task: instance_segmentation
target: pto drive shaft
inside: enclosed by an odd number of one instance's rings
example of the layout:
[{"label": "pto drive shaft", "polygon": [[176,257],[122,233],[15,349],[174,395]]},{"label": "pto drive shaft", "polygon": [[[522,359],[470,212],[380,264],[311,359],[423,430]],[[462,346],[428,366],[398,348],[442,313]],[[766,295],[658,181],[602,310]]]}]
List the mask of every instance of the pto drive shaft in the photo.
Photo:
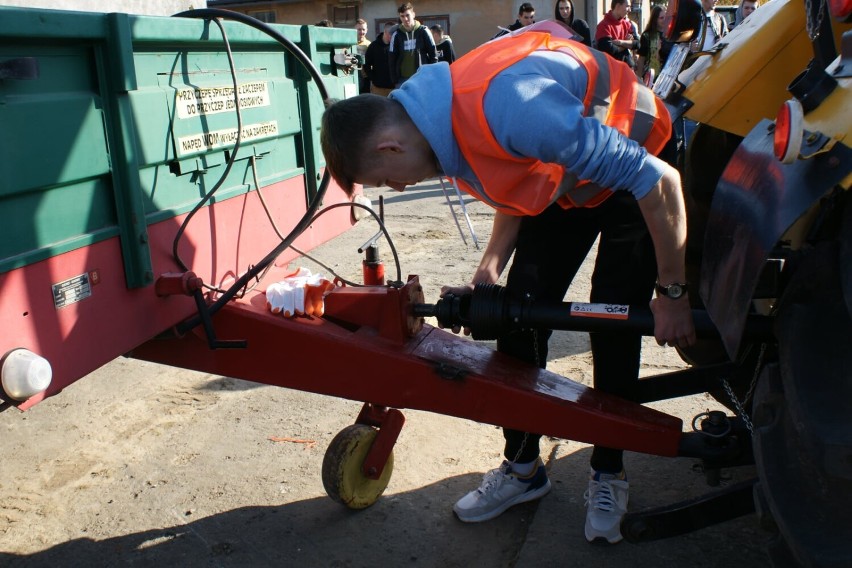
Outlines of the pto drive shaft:
[{"label": "pto drive shaft", "polygon": [[[492,340],[509,331],[532,328],[595,332],[599,331],[639,333],[643,335],[653,335],[654,329],[653,315],[648,307],[613,304],[597,304],[570,302],[537,302],[531,295],[520,299],[509,298],[505,288],[495,284],[478,284],[472,294],[462,296],[446,295],[433,304],[414,304],[411,309],[415,317],[436,317],[440,327],[448,328],[459,326],[470,329],[473,338],[479,340]],[[759,340],[773,338],[772,328],[774,317],[749,314],[744,334],[747,338]],[[692,310],[697,337],[720,337],[717,329],[705,310]]]}]

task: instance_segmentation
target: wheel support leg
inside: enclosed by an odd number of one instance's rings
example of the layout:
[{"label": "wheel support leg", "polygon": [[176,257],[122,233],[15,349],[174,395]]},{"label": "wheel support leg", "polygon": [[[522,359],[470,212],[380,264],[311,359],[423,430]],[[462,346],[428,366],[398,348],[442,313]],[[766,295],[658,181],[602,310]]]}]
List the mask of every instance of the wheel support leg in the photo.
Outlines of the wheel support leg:
[{"label": "wheel support leg", "polygon": [[398,410],[365,402],[355,423],[378,427],[378,434],[371,447],[362,466],[363,473],[367,478],[377,480],[381,475],[400,433],[405,420],[404,415]]}]

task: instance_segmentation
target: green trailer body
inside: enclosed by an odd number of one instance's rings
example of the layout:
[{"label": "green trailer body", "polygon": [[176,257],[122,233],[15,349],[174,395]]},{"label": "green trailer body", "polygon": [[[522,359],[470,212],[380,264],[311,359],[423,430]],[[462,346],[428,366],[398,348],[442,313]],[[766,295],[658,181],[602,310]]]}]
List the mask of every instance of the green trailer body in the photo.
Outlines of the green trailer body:
[{"label": "green trailer body", "polygon": [[[206,283],[224,288],[280,244],[279,231],[290,232],[317,195],[324,163],[319,144],[319,127],[324,104],[317,85],[300,60],[271,36],[242,22],[222,20],[225,35],[213,20],[188,17],[156,17],[0,7],[0,325],[16,333],[0,336],[0,356],[24,348],[45,357],[53,366],[53,383],[47,391],[19,405],[28,406],[192,315],[197,309],[192,297],[159,299],[153,285],[162,274],[192,271]],[[270,28],[300,48],[320,73],[330,97],[348,97],[358,92],[355,70],[334,63],[334,55],[353,50],[354,30],[277,25]],[[295,243],[306,251],[348,229],[354,220],[348,208],[338,208],[310,225]],[[322,205],[348,201],[348,197],[332,183]],[[187,216],[217,184],[219,188],[188,223]],[[280,269],[297,254],[287,250],[274,263]],[[258,207],[264,196],[270,210]]]},{"label": "green trailer body", "polygon": [[[0,8],[0,62],[35,61],[35,73],[21,72],[0,81],[0,272],[9,271],[101,240],[120,236],[128,285],[134,287],[151,285],[153,277],[146,225],[188,212],[219,178],[236,138],[236,114],[228,58],[219,29],[209,21],[141,16]],[[316,193],[319,169],[324,165],[318,142],[319,121],[323,108],[319,92],[297,61],[269,36],[239,23],[225,22],[240,89],[243,138],[234,167],[213,201],[222,201],[248,191],[253,183],[248,158],[260,156],[258,176],[263,186],[300,176],[306,180],[302,206]],[[274,27],[308,54],[323,75],[331,95],[341,97],[354,91],[354,75],[334,72],[332,52],[350,48],[355,38],[351,30],[282,25]]]}]

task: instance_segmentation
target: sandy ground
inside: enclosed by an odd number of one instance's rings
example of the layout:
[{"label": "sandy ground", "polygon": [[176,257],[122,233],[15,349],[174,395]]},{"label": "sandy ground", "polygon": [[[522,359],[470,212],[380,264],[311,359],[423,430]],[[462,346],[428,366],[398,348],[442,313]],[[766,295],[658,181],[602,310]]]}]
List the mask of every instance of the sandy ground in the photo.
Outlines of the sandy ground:
[{"label": "sandy ground", "polygon": [[[692,534],[643,545],[591,546],[582,537],[589,446],[565,440],[546,439],[542,448],[555,489],[543,501],[516,507],[494,521],[477,525],[462,525],[450,512],[455,500],[478,485],[483,472],[500,464],[502,433],[494,426],[424,412],[405,411],[407,421],[395,449],[395,471],[385,494],[371,509],[350,512],[325,496],[320,476],[324,449],[339,430],[354,422],[360,403],[120,358],[25,413],[12,410],[0,413],[0,566],[442,566],[765,566],[761,543],[767,538],[752,515]],[[374,201],[385,194],[386,222],[399,252],[402,275],[420,274],[427,301],[436,301],[441,285],[466,283],[479,259],[479,251],[461,241],[438,184],[425,182],[403,194],[373,189],[366,191]],[[631,478],[631,510],[667,504],[707,492],[704,477],[694,461],[628,454],[626,459]],[[548,368],[582,383],[591,384],[591,356],[586,333],[555,332]],[[360,279],[361,259],[356,250],[377,228],[365,220],[343,236],[315,251],[315,255],[348,279]],[[678,356],[646,339],[642,374],[654,374],[684,367]],[[653,404],[689,423],[694,415],[719,405],[705,395]],[[490,230],[490,211],[468,200],[468,208],[480,242],[486,243]],[[587,300],[588,265],[566,297],[570,300]],[[381,246],[389,277],[396,273],[387,245]],[[310,440],[316,444],[270,441],[270,437]],[[734,480],[750,476],[748,469],[729,472]]]}]

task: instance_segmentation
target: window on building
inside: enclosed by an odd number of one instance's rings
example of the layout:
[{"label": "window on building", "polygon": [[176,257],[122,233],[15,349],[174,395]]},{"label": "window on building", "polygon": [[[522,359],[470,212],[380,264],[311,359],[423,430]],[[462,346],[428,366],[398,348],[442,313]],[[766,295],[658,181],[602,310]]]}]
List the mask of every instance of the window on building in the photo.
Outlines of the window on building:
[{"label": "window on building", "polygon": [[248,14],[253,17],[262,22],[269,23],[276,23],[276,12],[271,10],[269,11],[249,11]]},{"label": "window on building", "polygon": [[340,5],[332,7],[332,20],[334,27],[351,27],[355,25],[356,21],[359,17],[358,5]]}]

